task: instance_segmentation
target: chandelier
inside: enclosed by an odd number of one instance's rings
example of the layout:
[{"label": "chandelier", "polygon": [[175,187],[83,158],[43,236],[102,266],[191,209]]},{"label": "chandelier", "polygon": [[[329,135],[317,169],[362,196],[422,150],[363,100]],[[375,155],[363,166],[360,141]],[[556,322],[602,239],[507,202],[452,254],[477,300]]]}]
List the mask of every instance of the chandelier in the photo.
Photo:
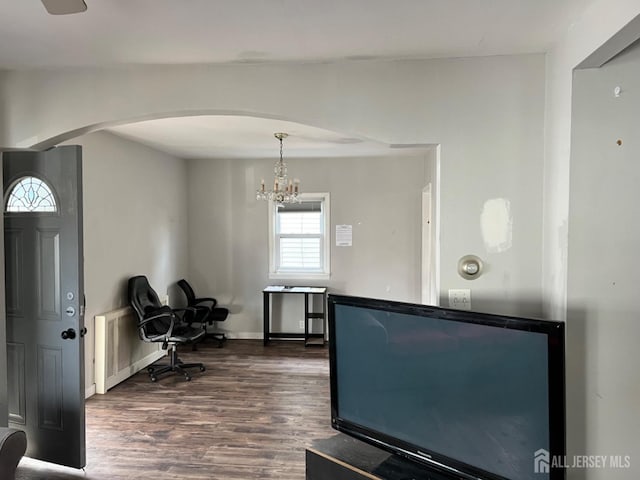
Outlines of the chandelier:
[{"label": "chandelier", "polygon": [[287,174],[287,168],[286,164],[283,160],[283,139],[288,137],[288,133],[275,133],[274,136],[279,140],[280,146],[280,155],[279,159],[274,166],[274,179],[273,190],[265,191],[265,182],[262,178],[260,188],[256,192],[256,198],[259,200],[270,200],[279,204],[290,203],[301,203],[299,196],[299,179],[289,180]]}]

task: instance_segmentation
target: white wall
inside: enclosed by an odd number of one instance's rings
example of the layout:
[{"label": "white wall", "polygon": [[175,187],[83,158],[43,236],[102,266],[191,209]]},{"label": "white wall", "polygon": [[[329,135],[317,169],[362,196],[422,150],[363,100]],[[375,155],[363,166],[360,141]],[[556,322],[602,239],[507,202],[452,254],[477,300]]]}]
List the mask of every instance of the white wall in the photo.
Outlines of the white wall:
[{"label": "white wall", "polygon": [[[544,57],[540,55],[386,62],[350,62],[322,64],[215,65],[132,67],[9,72],[6,85],[10,127],[2,143],[9,145],[36,144],[83,127],[136,118],[182,113],[229,112],[278,117],[334,130],[350,136],[361,136],[388,143],[424,143],[441,145],[441,287],[445,295],[448,288],[472,287],[474,308],[506,313],[539,315],[541,308],[541,259],[540,238],[541,222],[544,84]],[[512,247],[501,253],[489,253],[481,234],[480,219],[485,201],[498,198],[510,201]],[[482,256],[488,267],[485,275],[472,283],[457,275],[457,260],[468,253]]]},{"label": "white wall", "polygon": [[569,184],[571,132],[571,106],[573,69],[592,53],[606,42],[640,13],[640,3],[636,0],[596,0],[572,25],[564,37],[546,57],[545,142],[544,195],[543,270],[544,312],[546,317],[563,321],[566,315]]},{"label": "white wall", "polygon": [[[600,266],[592,271],[591,267],[599,257],[608,263],[607,253],[600,249],[602,235],[617,244],[627,235],[617,230],[608,233],[602,224],[593,225],[590,231],[585,230],[586,223],[575,215],[583,208],[599,207],[600,196],[596,190],[593,197],[580,193],[579,177],[594,174],[592,161],[582,166],[582,155],[572,151],[575,147],[582,151],[592,135],[601,139],[601,133],[596,131],[572,133],[571,101],[573,93],[573,70],[586,58],[600,48],[640,14],[640,4],[635,0],[596,0],[574,24],[565,36],[547,56],[545,127],[543,268],[544,315],[548,318],[567,320],[566,372],[567,384],[567,448],[570,455],[599,454],[626,454],[629,446],[637,446],[637,429],[630,420],[639,396],[624,386],[638,383],[619,361],[619,353],[629,355],[627,339],[632,338],[633,328],[628,322],[629,311],[622,316],[611,315],[610,294],[586,285],[609,277]],[[627,470],[617,471],[593,470],[570,470],[568,478],[629,478]],[[602,220],[619,220],[615,210],[607,210]],[[578,244],[589,239],[588,254]],[[633,471],[637,472],[638,453],[636,447]],[[571,171],[571,203],[573,212],[569,220],[570,188]],[[587,105],[592,100],[582,97],[581,103]],[[569,244],[569,231],[572,237],[581,235]],[[637,357],[631,353],[629,366]],[[616,324],[611,329],[607,324],[613,320]],[[622,269],[614,275],[626,275]],[[579,77],[589,73],[578,72]],[[601,220],[594,216],[590,221]]]},{"label": "white wall", "polygon": [[[7,119],[9,113],[7,105],[7,99],[8,97],[5,91],[7,84],[7,72],[3,71],[0,71],[0,138],[8,138],[9,130],[9,123]],[[0,142],[0,146],[4,146],[1,140]]]},{"label": "white wall", "polygon": [[[429,176],[435,157],[435,147],[419,155],[393,155],[369,158],[327,158],[286,159],[290,174],[302,180],[302,191],[310,193],[330,192],[331,226],[328,239],[331,246],[331,279],[314,281],[268,280],[268,202],[255,200],[255,192],[262,178],[272,179],[274,158],[255,160],[189,160],[189,230],[190,276],[197,292],[203,295],[213,295],[233,313],[224,326],[237,335],[262,338],[262,289],[269,284],[327,285],[331,292],[415,302],[420,302],[421,244],[421,191],[430,180]],[[281,326],[285,331],[298,332],[303,307],[302,298],[288,298],[286,303],[300,303],[290,308],[292,321]],[[353,247],[335,247],[335,225],[353,225]]]},{"label": "white wall", "polygon": [[[638,376],[640,325],[637,300],[640,272],[635,266],[640,259],[640,199],[638,187],[640,180],[640,147],[637,143],[638,113],[640,109],[640,46],[636,46],[600,69],[576,71],[573,90],[571,191],[569,217],[568,300],[568,336],[570,340],[567,377],[569,445],[573,453],[597,455],[609,454],[630,455],[636,477],[640,469],[640,417],[637,412],[640,401],[640,381]],[[590,479],[630,478],[629,473],[595,469],[584,476]],[[616,99],[613,91],[616,86],[622,87],[622,95]]]},{"label": "white wall", "polygon": [[167,293],[168,286],[187,274],[187,171],[185,161],[108,133],[100,132],[80,137],[68,143],[83,145],[83,175],[85,282],[86,307],[85,320],[88,331],[85,340],[86,377],[85,385],[88,390],[94,382],[94,315],[128,305],[126,285],[129,277],[140,274],[147,275],[152,286],[161,296]]}]

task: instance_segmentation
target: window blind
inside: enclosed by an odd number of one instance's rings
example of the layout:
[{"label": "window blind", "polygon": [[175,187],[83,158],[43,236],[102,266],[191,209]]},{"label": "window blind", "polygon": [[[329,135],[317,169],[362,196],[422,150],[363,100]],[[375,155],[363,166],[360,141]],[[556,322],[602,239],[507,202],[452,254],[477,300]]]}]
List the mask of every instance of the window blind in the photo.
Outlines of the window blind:
[{"label": "window blind", "polygon": [[330,275],[330,243],[327,238],[330,222],[330,200],[329,193],[321,193],[315,194],[303,193],[301,197],[302,203],[280,204],[273,201],[269,202],[269,274],[270,278],[317,278]]},{"label": "window blind", "polygon": [[320,202],[304,202],[300,204],[294,204],[278,210],[277,217],[277,229],[276,234],[278,242],[279,268],[290,270],[317,270],[322,268],[322,236],[323,220]]}]

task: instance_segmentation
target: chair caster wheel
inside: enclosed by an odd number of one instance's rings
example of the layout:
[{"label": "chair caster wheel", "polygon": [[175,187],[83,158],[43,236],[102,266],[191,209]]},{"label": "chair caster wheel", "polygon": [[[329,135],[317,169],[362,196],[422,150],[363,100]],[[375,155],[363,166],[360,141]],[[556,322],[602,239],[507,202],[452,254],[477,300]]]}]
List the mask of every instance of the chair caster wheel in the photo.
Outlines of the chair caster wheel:
[{"label": "chair caster wheel", "polygon": [[204,372],[206,369],[204,366],[200,366],[200,372]]},{"label": "chair caster wheel", "polygon": [[155,376],[150,376],[150,378],[151,382],[155,382],[157,381],[157,377]]},{"label": "chair caster wheel", "polygon": [[191,381],[192,379],[192,377],[187,375],[185,377],[186,382],[187,381]]}]

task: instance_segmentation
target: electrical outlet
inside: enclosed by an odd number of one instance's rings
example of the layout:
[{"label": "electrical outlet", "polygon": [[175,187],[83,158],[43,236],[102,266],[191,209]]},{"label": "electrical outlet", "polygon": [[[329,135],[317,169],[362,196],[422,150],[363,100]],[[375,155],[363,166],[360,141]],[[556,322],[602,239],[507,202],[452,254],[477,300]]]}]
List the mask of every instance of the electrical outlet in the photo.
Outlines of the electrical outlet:
[{"label": "electrical outlet", "polygon": [[300,330],[304,330],[305,326],[304,324],[304,320],[300,320],[299,323],[299,328]]},{"label": "electrical outlet", "polygon": [[471,293],[470,289],[448,289],[449,297],[449,307],[461,310],[471,310]]}]

